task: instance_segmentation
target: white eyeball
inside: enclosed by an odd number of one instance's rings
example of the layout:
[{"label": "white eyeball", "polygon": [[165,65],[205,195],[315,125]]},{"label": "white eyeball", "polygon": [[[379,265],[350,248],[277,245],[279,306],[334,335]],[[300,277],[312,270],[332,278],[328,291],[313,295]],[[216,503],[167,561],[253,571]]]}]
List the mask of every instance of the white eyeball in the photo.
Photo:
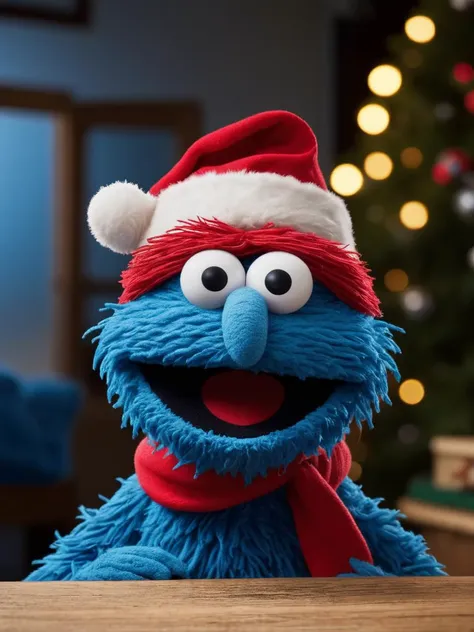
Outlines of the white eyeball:
[{"label": "white eyeball", "polygon": [[225,251],[217,250],[206,250],[198,253],[190,258],[183,267],[180,278],[181,290],[190,303],[205,309],[216,309],[222,307],[230,293],[239,288],[245,286],[245,269],[237,257]]},{"label": "white eyeball", "polygon": [[264,297],[271,312],[279,314],[287,314],[297,311],[306,304],[312,294],[313,286],[313,280],[311,272],[306,264],[299,258],[292,254],[284,252],[271,252],[263,255],[253,262],[247,272],[246,285],[258,291]]}]

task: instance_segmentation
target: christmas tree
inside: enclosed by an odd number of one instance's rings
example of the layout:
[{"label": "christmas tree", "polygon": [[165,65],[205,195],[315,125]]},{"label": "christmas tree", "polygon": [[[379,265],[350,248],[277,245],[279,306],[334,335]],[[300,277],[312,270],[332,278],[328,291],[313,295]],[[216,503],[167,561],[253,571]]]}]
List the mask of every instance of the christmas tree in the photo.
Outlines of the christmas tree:
[{"label": "christmas tree", "polygon": [[432,436],[474,434],[474,48],[474,0],[424,0],[405,23],[405,31],[388,42],[386,61],[372,70],[368,77],[370,96],[355,115],[360,129],[353,151],[331,173],[331,187],[347,199],[353,218],[359,249],[373,271],[386,320],[401,326],[407,334],[397,336],[404,353],[398,359],[403,381],[391,387],[392,407],[385,407],[377,420],[375,432],[365,433],[354,447],[354,457],[361,465],[358,478],[369,495],[384,495],[392,505],[403,492],[410,477],[429,467],[429,441]]}]

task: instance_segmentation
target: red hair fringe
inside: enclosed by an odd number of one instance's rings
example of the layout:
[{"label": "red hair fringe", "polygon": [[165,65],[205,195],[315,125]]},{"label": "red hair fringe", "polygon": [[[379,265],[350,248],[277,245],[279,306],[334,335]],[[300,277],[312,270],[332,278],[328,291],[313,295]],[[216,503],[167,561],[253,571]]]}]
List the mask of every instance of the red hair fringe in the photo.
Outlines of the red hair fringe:
[{"label": "red hair fringe", "polygon": [[147,244],[135,251],[127,269],[123,272],[121,282],[124,290],[118,302],[123,303],[131,301],[158,286],[179,273],[188,259],[200,251],[210,249],[225,250],[240,258],[269,251],[284,251],[300,257],[309,267],[315,280],[319,281],[345,303],[359,312],[375,317],[381,315],[379,301],[373,289],[373,280],[367,267],[358,254],[347,250],[337,243],[310,233],[302,233],[291,228],[278,227],[268,224],[259,229],[247,230],[234,227],[217,220],[204,220],[200,219],[185,222],[164,234],[150,239]]}]

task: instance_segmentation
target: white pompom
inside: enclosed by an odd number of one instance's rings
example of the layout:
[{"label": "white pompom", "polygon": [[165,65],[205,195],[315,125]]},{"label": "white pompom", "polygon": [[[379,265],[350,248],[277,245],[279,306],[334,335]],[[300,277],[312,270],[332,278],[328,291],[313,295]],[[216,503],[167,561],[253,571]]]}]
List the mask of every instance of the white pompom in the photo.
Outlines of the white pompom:
[{"label": "white pompom", "polygon": [[126,182],[116,182],[108,186],[102,187],[90,202],[88,210],[88,223],[92,234],[101,245],[121,254],[129,254],[138,247],[149,225],[155,209],[157,198],[141,190],[137,185]]}]

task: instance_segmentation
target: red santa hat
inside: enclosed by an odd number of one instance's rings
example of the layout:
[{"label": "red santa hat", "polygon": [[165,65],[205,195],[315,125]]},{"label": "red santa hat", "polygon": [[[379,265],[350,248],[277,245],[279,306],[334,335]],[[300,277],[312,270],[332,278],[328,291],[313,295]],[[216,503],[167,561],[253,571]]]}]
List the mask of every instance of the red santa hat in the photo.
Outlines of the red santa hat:
[{"label": "red santa hat", "polygon": [[206,135],[191,146],[175,166],[146,193],[137,186],[126,182],[117,182],[101,189],[89,203],[88,220],[91,231],[99,243],[119,253],[129,253],[146,244],[150,238],[157,237],[180,225],[184,221],[203,219],[215,219],[237,228],[252,230],[270,224],[315,234],[346,246],[351,250],[355,249],[351,218],[343,201],[328,190],[318,164],[317,141],[309,125],[293,113],[282,111],[271,111],[252,116]]}]

